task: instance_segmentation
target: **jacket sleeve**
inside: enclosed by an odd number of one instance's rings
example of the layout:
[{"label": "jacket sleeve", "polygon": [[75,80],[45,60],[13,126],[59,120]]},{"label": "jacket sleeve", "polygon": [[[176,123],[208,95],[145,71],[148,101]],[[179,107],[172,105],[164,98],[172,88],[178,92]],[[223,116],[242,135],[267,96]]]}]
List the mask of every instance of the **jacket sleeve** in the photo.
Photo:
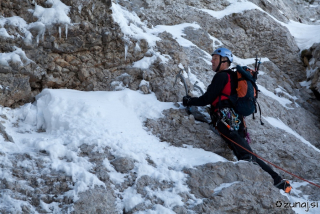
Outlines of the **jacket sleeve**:
[{"label": "jacket sleeve", "polygon": [[203,95],[199,97],[195,97],[191,98],[189,102],[187,103],[191,106],[204,106],[210,104],[220,95],[228,81],[228,74],[225,72],[220,72],[216,74],[212,80],[211,84],[208,86],[207,90]]}]

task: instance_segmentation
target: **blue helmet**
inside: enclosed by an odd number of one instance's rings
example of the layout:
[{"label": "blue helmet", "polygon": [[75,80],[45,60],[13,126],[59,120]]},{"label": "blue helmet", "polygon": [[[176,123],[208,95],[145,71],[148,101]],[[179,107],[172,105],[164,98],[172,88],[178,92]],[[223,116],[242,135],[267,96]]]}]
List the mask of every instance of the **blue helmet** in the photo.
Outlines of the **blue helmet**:
[{"label": "blue helmet", "polygon": [[215,50],[211,55],[219,55],[223,57],[227,57],[229,60],[231,64],[233,61],[233,57],[232,53],[229,49],[225,48],[219,48]]}]

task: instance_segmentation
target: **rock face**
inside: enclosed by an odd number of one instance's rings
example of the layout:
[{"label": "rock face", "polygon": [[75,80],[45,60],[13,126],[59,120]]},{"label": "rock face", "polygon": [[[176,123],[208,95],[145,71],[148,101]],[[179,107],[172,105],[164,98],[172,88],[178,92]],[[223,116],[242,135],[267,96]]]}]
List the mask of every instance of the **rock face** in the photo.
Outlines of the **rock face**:
[{"label": "rock face", "polygon": [[[119,26],[112,20],[111,1],[84,2],[75,0],[67,3],[69,5],[74,5],[70,9],[70,15],[74,24],[55,24],[46,26],[43,34],[39,37],[39,32],[30,31],[34,39],[30,41],[23,40],[23,34],[7,20],[4,26],[10,34],[17,34],[22,36],[22,37],[2,38],[2,42],[7,44],[1,47],[1,52],[8,53],[12,53],[12,45],[23,47],[26,57],[29,61],[19,65],[15,65],[9,60],[8,65],[0,69],[1,74],[4,80],[1,83],[4,88],[16,89],[14,94],[5,91],[7,99],[1,99],[1,104],[5,106],[10,106],[20,101],[27,102],[44,88],[69,88],[81,90],[110,90],[113,79],[122,74],[128,64],[137,61],[142,58],[147,50],[147,43],[143,40],[139,41],[125,41]],[[34,23],[36,18],[26,10],[34,8],[34,4],[24,1],[2,1],[2,5],[1,10],[5,17],[9,17],[14,15],[18,15],[24,19],[27,23]],[[14,83],[7,74],[17,74],[21,74]],[[45,1],[41,1],[36,4],[46,7],[48,6]],[[138,44],[139,50],[134,49]],[[29,80],[29,84],[25,83]]]},{"label": "rock face", "polygon": [[[181,63],[197,70],[211,70],[206,63],[199,63],[199,57],[189,57],[196,55],[203,57],[203,53],[193,50],[181,48],[171,36],[164,33],[154,50],[173,58],[167,63],[160,63],[159,59],[149,69],[132,69],[131,64],[141,59],[145,56],[149,57],[154,55],[148,51],[148,42],[144,39],[139,40],[125,37],[119,26],[112,18],[111,1],[104,1],[90,2],[73,0],[65,3],[70,6],[68,14],[73,24],[54,23],[41,28],[34,24],[39,19],[27,9],[35,10],[35,5],[27,1],[18,0],[12,1],[3,0],[0,9],[4,17],[3,27],[8,33],[8,37],[0,36],[2,53],[14,53],[13,46],[21,47],[25,55],[22,63],[15,63],[11,60],[0,68],[0,72],[3,77],[2,87],[11,89],[3,92],[6,96],[0,99],[1,104],[5,106],[15,106],[29,101],[44,88],[68,88],[80,90],[115,90],[113,86],[118,76],[124,73],[130,74],[132,78],[127,87],[137,91],[140,82],[146,74],[158,98],[164,101],[177,101],[176,92],[162,86],[159,82],[171,82],[168,78],[174,76],[178,70],[177,65]],[[219,38],[220,42],[216,42],[217,46],[223,44],[230,49],[238,56],[244,58],[253,57],[257,55],[267,57],[271,60],[292,79],[299,80],[304,79],[304,73],[295,70],[304,70],[297,54],[299,50],[288,30],[271,18],[268,14],[253,9],[242,14],[233,14],[220,19],[215,18],[196,8],[206,8],[212,10],[222,10],[231,4],[227,1],[212,2],[204,1],[152,1],[135,0],[130,2],[126,1],[120,2],[126,7],[136,12],[142,20],[147,20],[148,26],[161,24],[172,25],[196,22],[201,28],[196,30],[192,28],[185,28],[186,38],[208,53],[213,52],[212,42],[209,35]],[[318,17],[315,9],[302,9],[308,4],[303,1],[297,1],[295,5],[285,1],[272,4],[268,1],[251,1],[256,4],[281,21],[286,23],[289,19],[308,22],[307,17]],[[17,27],[5,18],[18,16],[28,24],[25,28]],[[41,1],[36,4],[43,7],[51,7],[45,1]],[[157,8],[163,8],[162,13],[156,13]],[[279,13],[279,9],[286,11],[288,15]],[[7,74],[15,75],[13,82]],[[23,39],[29,32],[31,39]],[[144,7],[143,14],[139,8]]]},{"label": "rock face", "polygon": [[[259,87],[272,93],[260,93],[259,99],[265,126],[250,117],[246,119],[252,142],[251,147],[261,157],[291,172],[316,183],[320,183],[319,149],[320,143],[319,107],[320,103],[320,45],[316,44],[301,54],[295,40],[286,27],[278,22],[286,23],[290,20],[314,25],[320,18],[320,7],[310,7],[307,0],[250,0],[266,12],[254,9],[217,18],[202,9],[217,11],[225,10],[231,3],[226,0],[209,1],[205,0],[121,0],[117,1],[105,0],[89,1],[77,0],[61,0],[68,7],[66,15],[71,21],[44,23],[32,12],[38,6],[49,9],[54,2],[48,1],[0,0],[0,53],[6,60],[0,61],[0,105],[7,107],[15,107],[33,101],[34,97],[45,88],[66,88],[87,91],[101,90],[106,91],[129,89],[138,90],[145,94],[154,93],[160,102],[179,102],[185,94],[183,85],[178,83],[173,87],[176,76],[183,66],[189,95],[200,96],[193,85],[196,80],[202,82],[204,87],[209,85],[214,74],[211,70],[210,55],[215,48],[223,46],[229,48],[239,58],[268,57],[270,61],[263,62],[258,80]],[[62,196],[75,187],[71,176],[57,171],[44,171],[44,163],[36,158],[50,155],[44,150],[32,156],[21,153],[9,156],[1,152],[0,202],[7,202],[5,196],[24,202],[19,208],[22,213],[51,212],[54,206],[62,213],[107,213],[128,213],[143,212],[165,203],[160,197],[148,194],[148,190],[171,190],[175,185],[162,179],[148,176],[137,177],[135,171],[135,161],[128,157],[114,156],[110,147],[96,152],[93,146],[84,143],[77,153],[95,166],[89,170],[103,183],[82,191],[76,198]],[[277,209],[276,201],[289,202],[274,186],[271,177],[255,165],[245,162],[232,162],[237,160],[219,135],[205,122],[197,121],[193,115],[188,115],[183,107],[176,103],[178,108],[163,111],[163,117],[157,120],[147,119],[144,125],[152,134],[176,147],[190,146],[213,152],[225,158],[229,162],[211,163],[182,171],[188,176],[186,182],[190,191],[179,195],[183,205],[171,208],[176,213],[293,213],[292,209]],[[197,23],[182,29],[182,38],[187,40],[189,45],[181,45],[177,36],[165,31],[153,34],[159,38],[152,44],[147,37],[135,37],[124,31],[114,15],[118,12],[111,6],[119,4],[136,15],[124,26],[134,25],[137,31],[144,33],[159,25],[173,25],[177,28],[184,23]],[[139,194],[144,201],[126,210],[117,205],[125,203],[121,195],[129,190]],[[320,191],[310,185],[298,187],[295,196],[309,195],[311,200],[319,200]],[[102,162],[107,158],[117,172],[126,180],[120,184],[112,183],[109,170]],[[292,130],[290,134],[268,122],[268,117],[277,118]],[[5,140],[14,143],[1,125],[0,130]],[[297,178],[274,169],[285,178],[298,182]],[[8,213],[13,205],[0,207],[0,213]],[[300,82],[306,79],[310,82],[310,88],[301,86]],[[280,97],[290,100],[286,105],[277,101]],[[188,204],[190,200],[199,201],[194,207]],[[13,176],[18,182],[6,178],[7,173]],[[151,158],[147,163],[156,168]],[[149,61],[145,67],[141,60]]]},{"label": "rock face", "polygon": [[118,212],[115,205],[115,201],[116,199],[114,195],[112,195],[113,190],[109,188],[110,189],[103,190],[105,189],[95,189],[84,192],[79,195],[80,199],[75,203],[74,208],[74,213],[82,213],[80,214],[94,213],[99,214],[106,213],[106,211],[111,214],[117,214]]},{"label": "rock face", "polygon": [[165,117],[157,121],[149,119],[148,118],[145,125],[157,136],[163,141],[169,142],[173,145],[178,147],[182,147],[185,145],[191,145],[194,147],[199,148],[216,153],[232,161],[234,157],[232,152],[223,141],[217,134],[210,130],[210,126],[206,123],[203,123],[196,121],[193,115],[188,115],[185,110],[175,110],[172,109],[164,111]]},{"label": "rock face", "polygon": [[306,51],[302,52],[302,56],[304,63],[306,67],[307,79],[307,81],[311,82],[310,84],[310,88],[314,93],[317,99],[320,100],[320,44],[316,43],[308,50],[304,50]]},{"label": "rock face", "polygon": [[[268,14],[253,10],[247,11],[242,14],[233,14],[220,19],[211,16],[207,13],[196,8],[207,8],[211,10],[218,10],[225,9],[230,3],[226,1],[215,2],[201,1],[200,2],[190,1],[186,3],[183,1],[165,1],[159,0],[150,2],[146,0],[144,12],[140,16],[145,16],[148,21],[155,25],[161,24],[170,25],[174,25],[187,22],[188,23],[196,22],[200,25],[202,30],[219,39],[222,43],[233,51],[235,55],[244,58],[254,57],[257,55],[262,55],[267,57],[273,61],[284,71],[296,80],[302,79],[304,73],[298,73],[293,69],[303,70],[300,60],[297,54],[299,50],[288,30],[271,18]],[[259,5],[263,5],[275,11],[279,10],[267,1],[253,1]],[[135,4],[125,5],[128,7],[132,6],[132,9],[140,15],[141,11],[138,10],[140,4],[138,0],[134,0]],[[198,46],[204,50],[210,49],[209,53],[213,52],[212,48],[204,43],[199,43]],[[153,15],[158,8],[164,9],[162,14]],[[283,14],[279,14],[281,21],[289,21]],[[291,61],[290,67],[286,62]],[[172,11],[177,11],[177,13],[172,13]],[[206,40],[204,37],[201,41]],[[185,31],[186,35],[189,32]]]},{"label": "rock face", "polygon": [[[240,162],[235,165],[229,162],[224,163],[209,164],[193,169],[186,170],[186,172],[189,176],[188,183],[192,193],[199,198],[204,198],[204,203],[195,207],[194,209],[196,213],[248,213],[295,213],[289,209],[281,209],[276,206],[277,201],[283,201],[284,203],[288,203],[288,199],[282,195],[276,194],[275,188],[270,180],[266,179],[267,175],[257,166],[247,162]],[[260,191],[251,191],[256,187]],[[225,188],[229,186],[233,188]],[[255,170],[251,170],[253,167]]]},{"label": "rock face", "polygon": [[[42,160],[49,155],[44,149],[32,156],[27,154],[17,154],[13,157],[9,157],[4,153],[0,153],[1,167],[1,172],[7,175],[0,178],[0,202],[5,205],[0,207],[0,212],[3,213],[17,212],[22,213],[40,213],[51,212],[55,210],[60,213],[71,213],[72,209],[74,213],[105,213],[106,209],[110,213],[119,213],[116,204],[116,196],[114,191],[111,187],[109,176],[107,170],[103,165],[103,161],[106,157],[111,160],[114,159],[107,147],[103,153],[94,151],[94,146],[83,145],[80,149],[81,151],[80,156],[86,156],[91,162],[95,163],[94,171],[97,176],[104,184],[104,186],[97,186],[93,189],[81,192],[76,199],[72,195],[63,197],[63,194],[74,188],[74,182],[72,176],[68,175],[59,171],[49,170],[45,166],[49,163]],[[10,199],[30,202],[20,205],[10,206]],[[13,168],[12,172],[8,172],[10,168]],[[60,204],[60,206],[55,207],[55,204]],[[19,181],[13,181],[14,177]]]}]

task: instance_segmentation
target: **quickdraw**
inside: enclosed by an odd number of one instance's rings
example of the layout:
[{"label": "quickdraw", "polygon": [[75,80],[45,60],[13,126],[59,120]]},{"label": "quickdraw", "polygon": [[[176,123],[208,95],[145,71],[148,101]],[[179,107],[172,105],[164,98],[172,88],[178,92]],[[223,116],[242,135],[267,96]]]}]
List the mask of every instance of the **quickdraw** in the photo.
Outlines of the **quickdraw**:
[{"label": "quickdraw", "polygon": [[232,108],[224,108],[220,110],[221,115],[222,113],[221,122],[222,122],[227,126],[229,130],[233,131],[234,130],[238,131],[241,122],[238,116]]}]

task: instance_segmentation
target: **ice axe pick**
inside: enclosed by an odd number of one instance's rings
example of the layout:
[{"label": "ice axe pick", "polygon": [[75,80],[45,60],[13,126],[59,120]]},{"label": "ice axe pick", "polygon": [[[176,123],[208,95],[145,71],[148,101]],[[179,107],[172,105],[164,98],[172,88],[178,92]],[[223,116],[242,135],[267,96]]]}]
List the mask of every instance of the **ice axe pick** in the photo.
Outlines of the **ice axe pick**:
[{"label": "ice axe pick", "polygon": [[175,86],[177,81],[178,77],[180,78],[184,85],[185,90],[186,94],[187,97],[188,93],[188,88],[184,78],[182,74],[182,68],[176,76],[175,81],[173,86]]}]

